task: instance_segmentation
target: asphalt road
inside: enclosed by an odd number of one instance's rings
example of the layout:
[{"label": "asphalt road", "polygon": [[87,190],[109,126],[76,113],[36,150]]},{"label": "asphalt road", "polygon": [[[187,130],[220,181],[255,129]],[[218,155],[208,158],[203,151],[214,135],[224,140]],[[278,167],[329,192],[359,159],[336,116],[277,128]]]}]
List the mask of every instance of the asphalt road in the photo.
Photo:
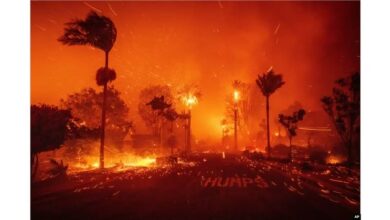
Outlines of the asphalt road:
[{"label": "asphalt road", "polygon": [[224,158],[220,155],[201,155],[192,162],[178,165],[173,167],[138,168],[113,171],[92,171],[69,175],[68,181],[57,183],[41,183],[32,185],[32,219],[42,220],[47,219],[193,219],[330,219],[334,220],[355,219],[355,215],[360,214],[360,203],[359,180],[357,174],[342,174],[343,170],[338,168],[323,169],[315,171],[302,172],[298,166],[266,161],[252,161],[231,155]]}]

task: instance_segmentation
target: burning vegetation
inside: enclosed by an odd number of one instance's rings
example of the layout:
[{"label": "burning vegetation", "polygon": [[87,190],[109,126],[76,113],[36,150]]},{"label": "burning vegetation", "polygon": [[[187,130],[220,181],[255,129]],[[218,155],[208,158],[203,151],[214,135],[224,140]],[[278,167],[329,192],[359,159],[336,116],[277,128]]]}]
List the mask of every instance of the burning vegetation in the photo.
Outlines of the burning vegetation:
[{"label": "burning vegetation", "polygon": [[[311,63],[298,68],[294,56],[270,59],[267,54],[278,47],[279,37],[286,27],[279,21],[269,27],[272,47],[262,54],[251,52],[258,36],[264,36],[257,31],[241,36],[229,36],[226,45],[198,42],[199,51],[192,48],[180,48],[181,54],[189,63],[171,62],[167,57],[162,65],[146,62],[148,66],[154,66],[152,70],[134,65],[123,68],[122,63],[129,62],[117,54],[123,44],[123,20],[119,21],[113,7],[108,3],[111,13],[115,15],[115,20],[89,4],[84,4],[95,9],[82,18],[67,21],[56,43],[68,46],[84,46],[100,53],[100,63],[87,62],[96,69],[90,73],[89,85],[73,90],[60,98],[58,105],[36,104],[31,105],[31,174],[35,198],[42,199],[47,195],[44,189],[70,192],[77,199],[87,198],[89,193],[122,204],[124,198],[144,199],[157,207],[162,204],[181,205],[190,207],[195,204],[202,208],[202,197],[206,192],[231,199],[236,201],[237,190],[245,190],[258,196],[246,195],[241,198],[260,198],[259,190],[269,198],[268,192],[278,193],[294,200],[290,206],[306,195],[319,195],[321,204],[334,212],[334,204],[351,208],[342,214],[349,215],[351,210],[356,210],[360,201],[360,175],[359,171],[360,155],[360,73],[334,75],[329,76],[328,82],[336,80],[331,90],[331,84],[326,87],[309,77],[296,73],[304,69],[312,69]],[[169,45],[175,46],[169,39],[179,33],[174,32],[158,38],[160,51],[132,57],[134,62],[163,53]],[[234,28],[226,28],[229,34],[241,25],[232,21],[229,12],[226,18]],[[179,81],[169,81],[163,77],[170,69]],[[236,50],[237,55],[227,51],[229,46],[241,45],[243,49]],[[215,24],[212,36],[219,35],[223,25]],[[191,75],[191,79],[181,80],[182,68]],[[247,61],[263,56],[265,65]],[[258,203],[244,201],[236,206],[242,208]],[[192,31],[179,25],[178,29],[193,36]],[[158,80],[143,79],[144,75],[153,74]],[[131,40],[137,40],[138,34],[131,32]],[[332,91],[332,95],[320,98],[326,91]],[[217,3],[221,11],[226,3]],[[132,44],[131,53],[138,48]],[[232,65],[236,60],[242,67]],[[305,85],[311,80],[317,84]],[[259,25],[247,24],[246,28]],[[315,21],[310,27],[318,27]],[[192,46],[193,41],[184,41]],[[126,81],[128,77],[135,81]],[[117,29],[118,22],[122,27]]]}]

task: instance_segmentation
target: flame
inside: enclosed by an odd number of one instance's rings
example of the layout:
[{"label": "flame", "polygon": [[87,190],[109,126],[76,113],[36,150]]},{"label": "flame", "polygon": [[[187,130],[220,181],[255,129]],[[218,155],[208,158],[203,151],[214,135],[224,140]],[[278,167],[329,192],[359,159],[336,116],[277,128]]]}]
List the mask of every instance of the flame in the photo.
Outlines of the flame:
[{"label": "flame", "polygon": [[99,162],[94,162],[92,165],[92,167],[97,168],[99,167]]},{"label": "flame", "polygon": [[124,163],[124,166],[129,167],[137,167],[139,166],[144,167],[148,167],[156,163],[156,158],[154,157],[147,157],[143,158],[139,158],[135,160],[128,161]]},{"label": "flame", "polygon": [[326,163],[331,164],[333,165],[338,164],[344,161],[344,159],[338,156],[331,155],[333,156],[329,156],[326,160]]},{"label": "flame", "polygon": [[182,97],[182,101],[189,109],[193,108],[191,107],[195,105],[198,103],[198,100],[196,96],[190,93]]},{"label": "flame", "polygon": [[[117,156],[107,156],[105,159],[105,168],[114,168],[117,170],[123,170],[132,168],[137,167],[153,167],[156,163],[156,155],[141,156],[135,155],[128,153],[124,153]],[[83,162],[77,161],[69,161],[69,166],[73,172],[85,171],[99,168],[99,161],[98,156],[93,156],[89,155],[83,157]]]}]

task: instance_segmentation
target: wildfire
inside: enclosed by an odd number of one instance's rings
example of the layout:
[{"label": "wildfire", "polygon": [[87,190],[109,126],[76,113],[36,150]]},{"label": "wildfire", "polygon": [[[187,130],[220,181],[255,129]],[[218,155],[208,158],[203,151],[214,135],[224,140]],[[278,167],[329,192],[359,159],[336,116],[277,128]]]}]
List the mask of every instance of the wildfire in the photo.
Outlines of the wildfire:
[{"label": "wildfire", "polygon": [[343,160],[341,157],[336,156],[332,155],[334,156],[330,156],[326,159],[326,163],[331,164],[333,165],[338,164],[344,161]]},{"label": "wildfire", "polygon": [[154,157],[147,157],[143,158],[139,158],[135,160],[130,160],[124,163],[124,166],[127,167],[148,167],[154,165],[156,162],[156,158]]},{"label": "wildfire", "polygon": [[[132,168],[137,167],[153,167],[156,163],[156,156],[152,155],[146,156],[138,156],[126,153],[119,156],[107,158],[105,162],[105,168],[114,168],[118,170],[123,170]],[[69,161],[70,168],[75,172],[82,171],[91,170],[99,168],[99,162],[97,156],[87,156],[83,158],[83,162],[77,161],[78,162]]]}]

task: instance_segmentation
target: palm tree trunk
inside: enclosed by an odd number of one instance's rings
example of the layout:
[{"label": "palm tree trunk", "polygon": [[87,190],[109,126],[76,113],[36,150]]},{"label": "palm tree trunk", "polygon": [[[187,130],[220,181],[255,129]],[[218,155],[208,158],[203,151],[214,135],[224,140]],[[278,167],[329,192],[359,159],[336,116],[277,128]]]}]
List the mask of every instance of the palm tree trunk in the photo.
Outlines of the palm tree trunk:
[{"label": "palm tree trunk", "polygon": [[[102,111],[101,130],[101,135],[100,154],[100,163],[99,165],[102,170],[104,167],[104,151],[105,135],[105,131],[106,113],[106,105],[107,87],[107,83],[104,84],[103,93],[103,98]],[[108,53],[106,50],[105,55],[105,68],[107,71],[108,67]]]},{"label": "palm tree trunk", "polygon": [[266,110],[267,126],[267,144],[268,158],[272,157],[271,156],[270,138],[270,134],[269,117],[269,96],[266,96]]}]

